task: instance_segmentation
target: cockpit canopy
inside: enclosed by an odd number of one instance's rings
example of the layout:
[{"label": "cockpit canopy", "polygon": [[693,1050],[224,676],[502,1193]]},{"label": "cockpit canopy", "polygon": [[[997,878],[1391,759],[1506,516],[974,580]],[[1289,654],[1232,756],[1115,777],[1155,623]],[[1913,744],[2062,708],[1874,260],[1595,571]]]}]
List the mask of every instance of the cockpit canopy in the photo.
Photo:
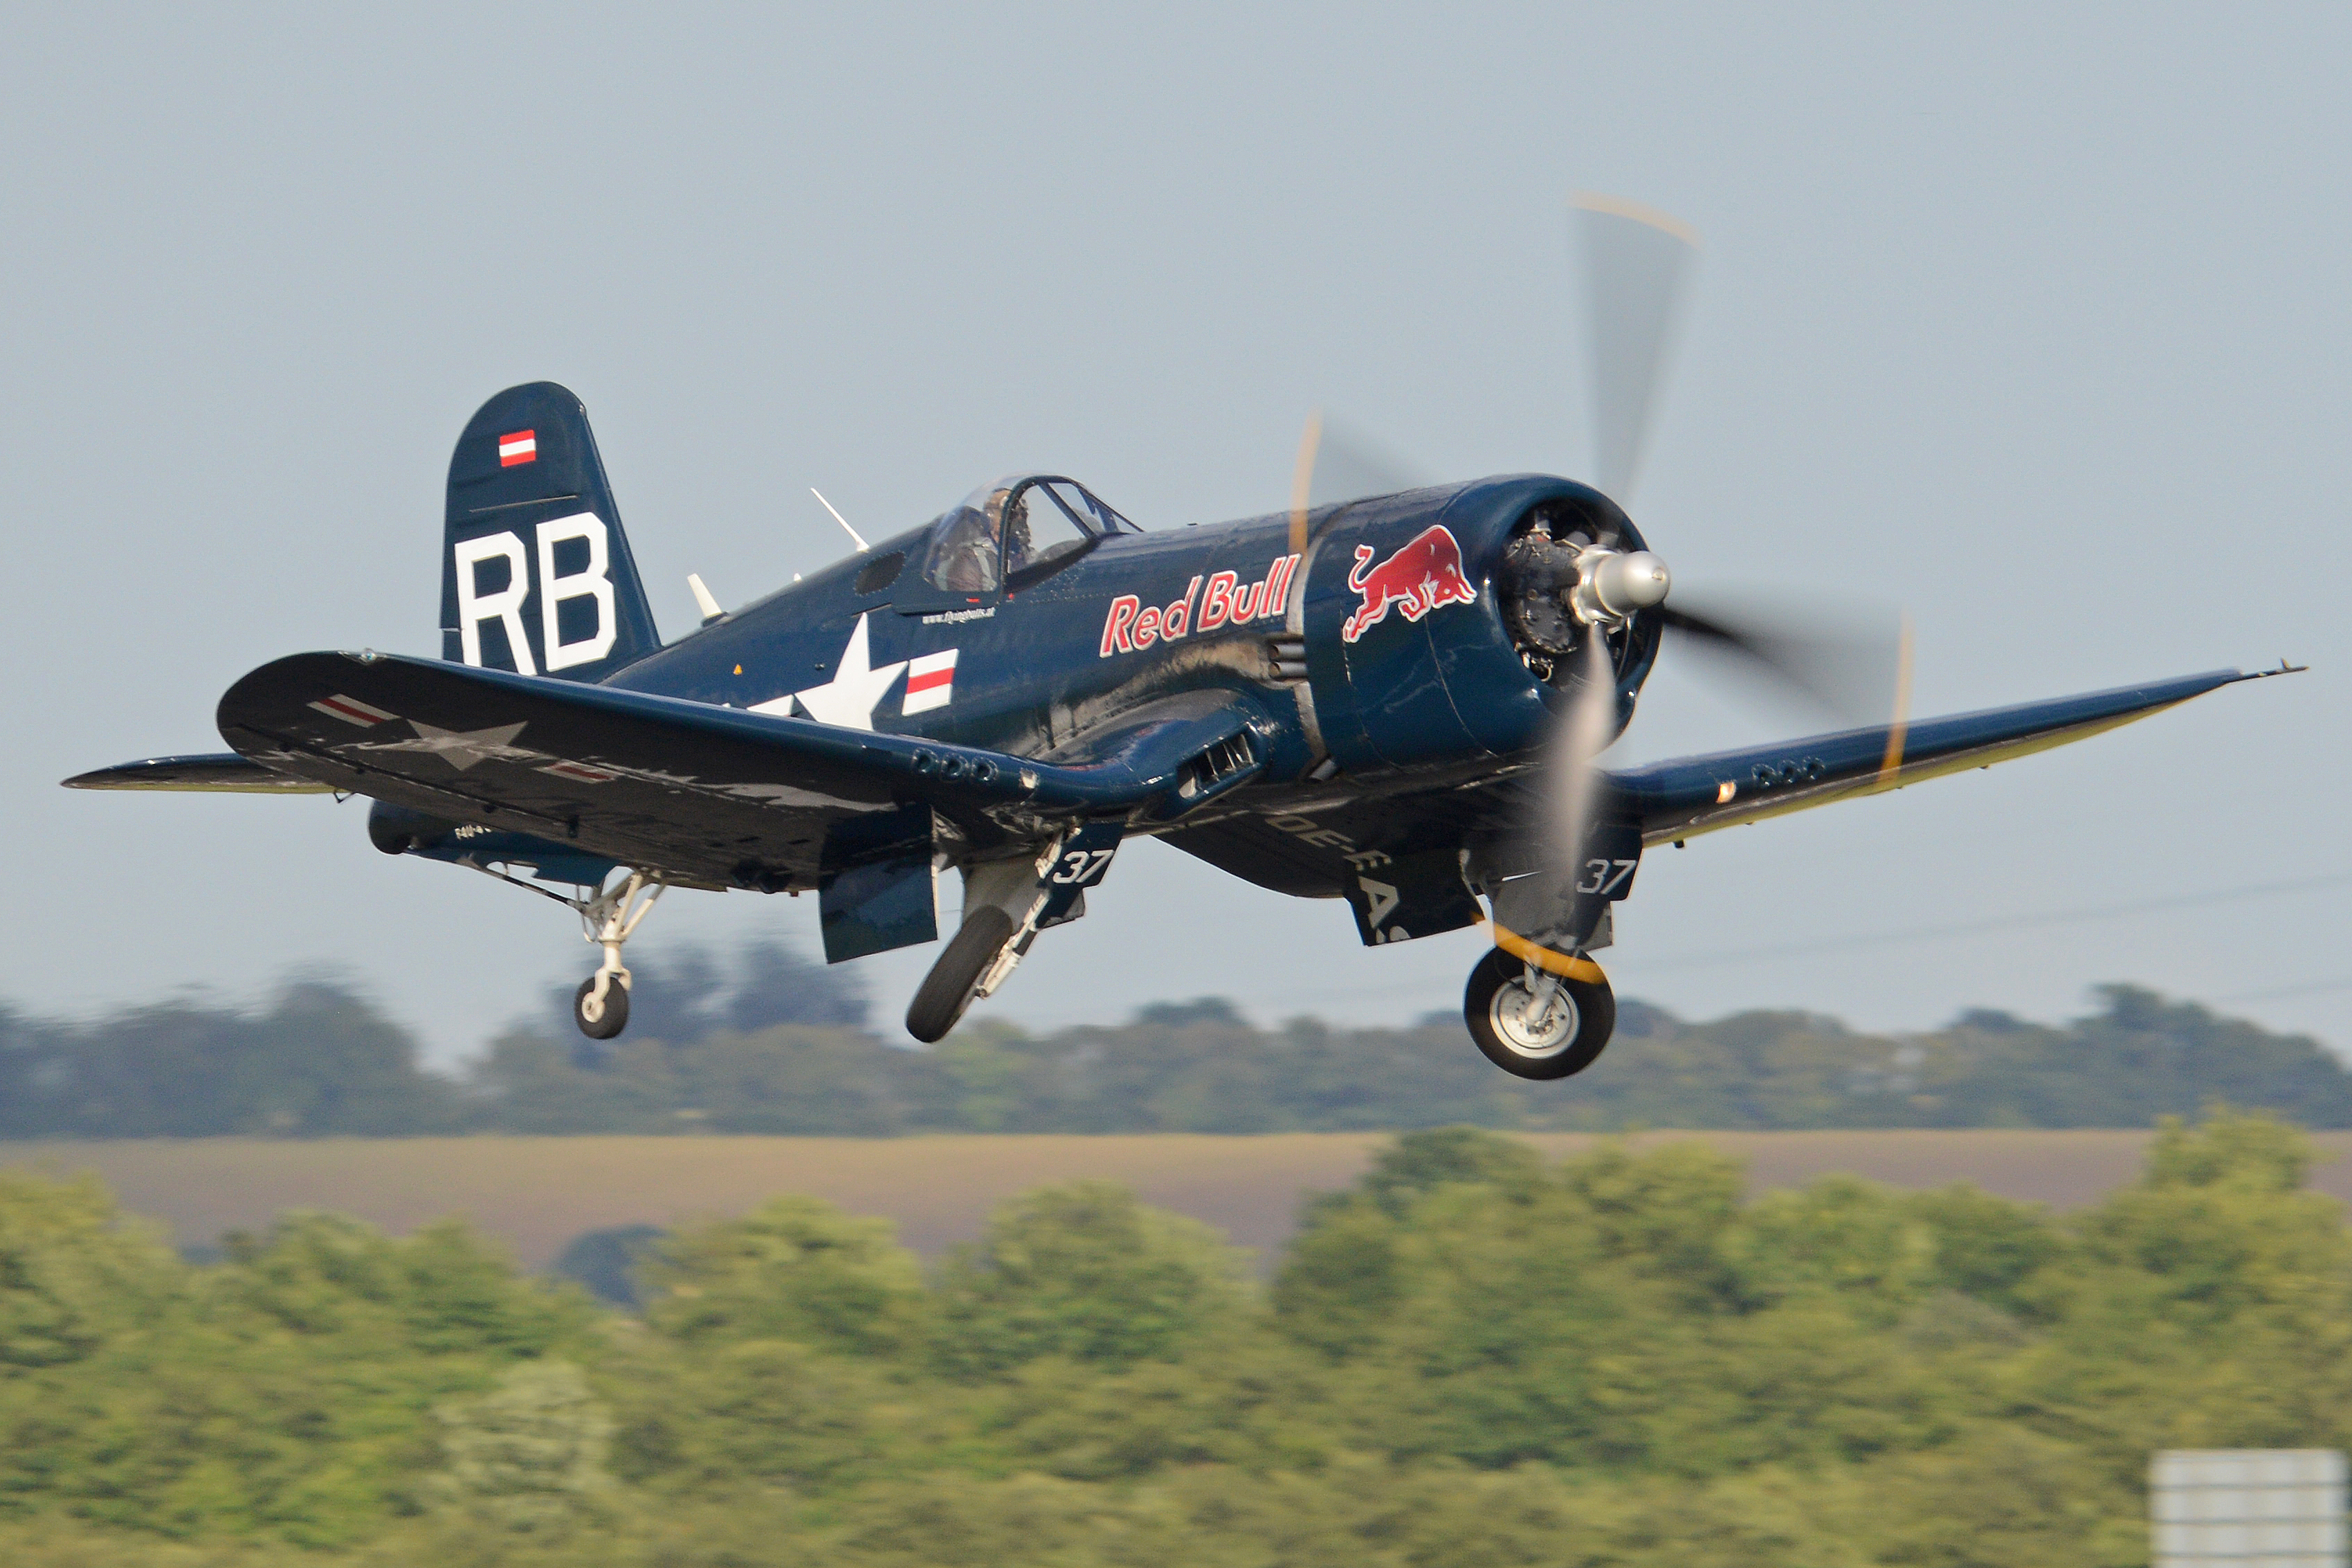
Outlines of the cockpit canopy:
[{"label": "cockpit canopy", "polygon": [[1073,480],[1052,475],[1013,475],[980,488],[934,524],[922,576],[935,589],[972,600],[1018,591],[1058,570],[1111,534],[1140,532],[1136,525]]}]

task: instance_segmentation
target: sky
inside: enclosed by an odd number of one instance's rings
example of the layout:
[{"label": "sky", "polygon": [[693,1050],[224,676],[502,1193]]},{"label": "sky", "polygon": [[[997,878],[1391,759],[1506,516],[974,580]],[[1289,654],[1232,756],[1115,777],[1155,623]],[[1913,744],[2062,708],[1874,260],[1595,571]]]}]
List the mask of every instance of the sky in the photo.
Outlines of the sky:
[{"label": "sky", "polygon": [[[1916,624],[1916,713],[1966,710],[2291,656],[2311,673],[2230,689],[2079,747],[1651,853],[1606,959],[1619,990],[1690,1016],[1797,1006],[1876,1028],[1930,1028],[1975,1005],[2053,1020],[2088,1010],[2097,984],[2139,983],[2352,1048],[2352,845],[2335,789],[2347,772],[2347,389],[2352,382],[2352,12],[2341,7],[1548,5],[10,8],[0,54],[0,549],[12,610],[1,622],[6,1002],[72,1016],[187,992],[254,1000],[295,972],[348,975],[450,1060],[594,964],[564,911],[457,869],[375,853],[358,801],[68,793],[60,777],[142,755],[220,750],[213,706],[247,669],[289,652],[345,647],[436,654],[441,493],[450,446],[475,406],[507,384],[553,378],[585,400],[659,619],[674,637],[695,625],[688,571],[739,604],[846,550],[814,485],[870,538],[923,522],[984,479],[1020,468],[1072,473],[1148,528],[1217,520],[1285,505],[1302,424],[1318,407],[1433,476],[1590,469],[1570,192],[1599,190],[1669,211],[1702,235],[1693,300],[1633,515],[1684,585],[1772,590],[1788,605],[1900,604]],[[1475,932],[1363,950],[1343,904],[1283,900],[1145,842],[980,1012],[1039,1026],[1120,1019],[1146,1001],[1223,994],[1258,1019],[1403,1020],[1458,1005]],[[1764,741],[1808,725],[1668,657],[1612,763]],[[641,930],[632,952],[780,935],[814,950],[815,900],[678,892]],[[884,1020],[898,1016],[936,947],[856,963]]]}]

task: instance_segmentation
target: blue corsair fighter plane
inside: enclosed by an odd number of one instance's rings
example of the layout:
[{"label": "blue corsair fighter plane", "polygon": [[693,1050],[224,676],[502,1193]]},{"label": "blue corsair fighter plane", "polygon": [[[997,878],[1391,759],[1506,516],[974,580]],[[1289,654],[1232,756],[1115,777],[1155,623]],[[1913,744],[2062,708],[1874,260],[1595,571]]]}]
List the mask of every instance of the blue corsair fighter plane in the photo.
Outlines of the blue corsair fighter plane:
[{"label": "blue corsair fighter plane", "polygon": [[1465,1014],[1476,1044],[1502,1068],[1538,1079],[1582,1071],[1609,1040],[1615,1005],[1595,952],[1648,847],[2016,757],[2106,730],[2251,676],[2229,669],[1941,719],[1886,722],[1612,773],[1592,761],[1624,726],[1668,632],[1771,662],[1769,641],[1668,603],[1669,574],[1603,489],[1554,477],[1499,477],[1174,531],[1145,531],[1071,479],[1023,473],[988,484],[938,518],[729,614],[694,583],[707,618],[680,641],[660,641],[581,402],[545,382],[494,396],[463,431],[448,475],[438,659],[364,651],[302,653],[262,666],[229,688],[216,712],[230,754],[155,758],[76,776],[69,787],[362,794],[377,848],[470,867],[570,905],[604,956],[574,1000],[582,1030],[609,1039],[625,1026],[630,982],[622,946],[666,888],[816,894],[828,962],[936,941],[939,874],[961,874],[961,917],[907,1014],[909,1033],[932,1042],[1003,983],[1042,931],[1080,918],[1124,839],[1150,834],[1262,888],[1348,901],[1365,943],[1399,942],[1486,922],[1496,945],[1472,973]]}]

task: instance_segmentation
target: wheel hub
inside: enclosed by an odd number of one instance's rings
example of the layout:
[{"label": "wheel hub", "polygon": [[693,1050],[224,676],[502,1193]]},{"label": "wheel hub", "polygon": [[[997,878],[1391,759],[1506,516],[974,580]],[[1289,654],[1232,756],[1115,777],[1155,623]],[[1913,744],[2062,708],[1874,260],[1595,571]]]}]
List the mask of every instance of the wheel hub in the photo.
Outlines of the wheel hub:
[{"label": "wheel hub", "polygon": [[1522,977],[1496,988],[1489,1007],[1489,1017],[1496,1036],[1512,1052],[1530,1059],[1549,1058],[1570,1048],[1580,1033],[1580,1016],[1577,1004],[1565,986],[1555,984],[1545,988],[1549,994],[1539,998]]}]

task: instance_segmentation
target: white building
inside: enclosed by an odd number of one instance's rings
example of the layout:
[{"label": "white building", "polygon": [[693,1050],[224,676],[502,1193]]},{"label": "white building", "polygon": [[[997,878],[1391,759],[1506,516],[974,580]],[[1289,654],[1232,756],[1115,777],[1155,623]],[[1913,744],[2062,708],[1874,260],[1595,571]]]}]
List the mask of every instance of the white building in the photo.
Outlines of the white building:
[{"label": "white building", "polygon": [[2154,1568],[2347,1568],[2346,1516],[2347,1462],[2337,1450],[2177,1450],[2157,1453],[2150,1465],[2149,1497]]}]

